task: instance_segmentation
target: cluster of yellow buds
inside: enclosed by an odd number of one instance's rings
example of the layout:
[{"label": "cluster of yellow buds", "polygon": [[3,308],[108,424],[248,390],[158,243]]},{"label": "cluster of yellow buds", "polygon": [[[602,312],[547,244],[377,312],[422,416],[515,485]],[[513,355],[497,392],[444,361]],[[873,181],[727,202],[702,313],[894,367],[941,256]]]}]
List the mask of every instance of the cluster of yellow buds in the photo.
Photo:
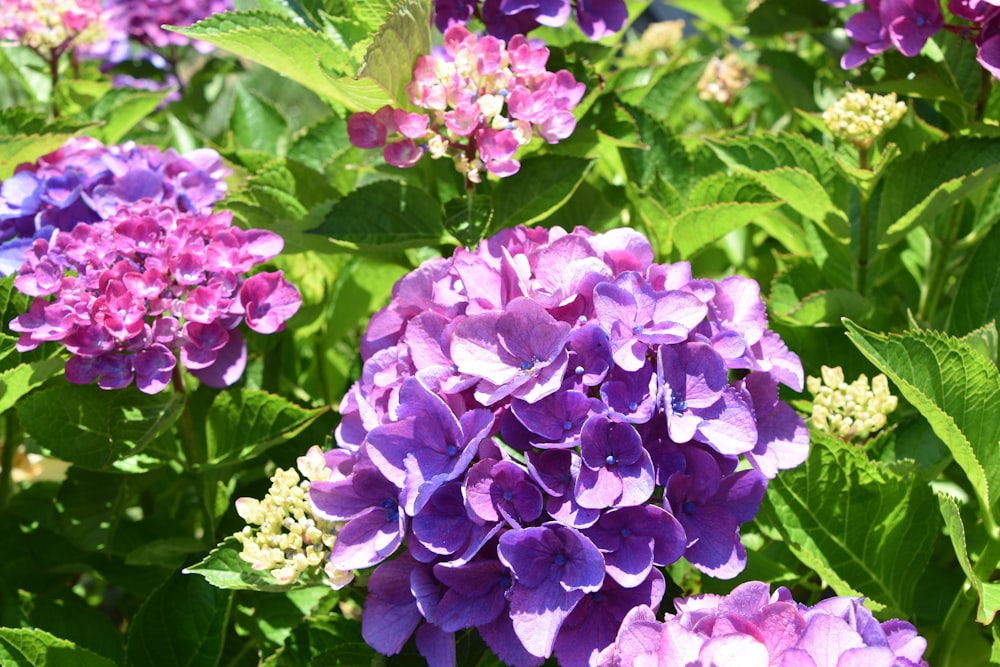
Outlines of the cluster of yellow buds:
[{"label": "cluster of yellow buds", "polygon": [[325,573],[324,580],[335,588],[341,588],[352,581],[353,573],[331,570],[328,558],[335,539],[336,525],[314,516],[310,508],[308,490],[311,482],[329,480],[332,472],[325,464],[322,450],[315,446],[297,460],[297,469],[277,469],[271,479],[272,485],[263,499],[241,498],[236,501],[237,513],[249,524],[235,536],[243,546],[240,556],[256,570],[267,570],[279,585],[293,584],[306,572],[318,580],[321,568]]},{"label": "cluster of yellow buds", "polygon": [[3,0],[0,4],[0,40],[17,42],[36,50],[56,50],[61,53],[70,43],[79,44],[94,43],[104,38],[103,13],[100,0]]},{"label": "cluster of yellow buds", "polygon": [[748,85],[751,79],[748,69],[735,53],[729,53],[723,58],[713,57],[709,62],[707,67],[698,83],[699,96],[702,100],[709,101],[714,100],[720,103],[728,104],[732,101],[736,94]]},{"label": "cluster of yellow buds", "polygon": [[890,393],[887,378],[883,373],[873,378],[870,385],[867,376],[862,374],[851,384],[846,383],[842,368],[821,366],[822,378],[808,377],[806,381],[807,387],[814,397],[813,403],[812,422],[816,428],[847,441],[865,439],[885,426],[888,414],[896,409],[899,400]]},{"label": "cluster of yellow buds", "polygon": [[861,147],[869,146],[880,136],[894,127],[905,114],[907,109],[905,103],[897,101],[895,93],[884,95],[871,95],[861,90],[854,90],[847,93],[823,113],[823,120],[834,136]]},{"label": "cluster of yellow buds", "polygon": [[649,59],[659,52],[669,52],[682,40],[685,22],[682,20],[671,20],[651,23],[642,34],[639,40],[630,44],[626,48],[626,55],[641,59]]}]

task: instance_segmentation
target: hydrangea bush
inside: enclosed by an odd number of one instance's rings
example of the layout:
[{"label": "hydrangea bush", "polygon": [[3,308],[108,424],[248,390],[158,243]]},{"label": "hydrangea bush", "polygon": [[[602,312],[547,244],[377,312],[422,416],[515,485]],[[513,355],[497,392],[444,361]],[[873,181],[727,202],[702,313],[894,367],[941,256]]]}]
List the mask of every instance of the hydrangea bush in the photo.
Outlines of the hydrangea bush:
[{"label": "hydrangea bush", "polygon": [[659,4],[613,0],[367,0],[363,2],[18,2],[0,6],[0,405],[0,663],[228,667],[328,664],[465,667],[584,665],[980,666],[997,654],[997,578],[1000,561],[996,256],[1000,249],[1000,104],[995,1],[708,0]]}]

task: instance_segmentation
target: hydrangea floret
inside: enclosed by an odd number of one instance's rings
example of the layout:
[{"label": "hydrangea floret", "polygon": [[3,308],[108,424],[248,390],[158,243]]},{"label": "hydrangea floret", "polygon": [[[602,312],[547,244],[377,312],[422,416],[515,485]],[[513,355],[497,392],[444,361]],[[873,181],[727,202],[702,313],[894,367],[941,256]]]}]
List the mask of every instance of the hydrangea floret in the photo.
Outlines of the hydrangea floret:
[{"label": "hydrangea floret", "polygon": [[39,52],[57,57],[72,46],[94,42],[104,37],[101,0],[4,0],[0,5],[0,41],[16,42]]},{"label": "hydrangea floret", "polygon": [[434,23],[442,33],[454,25],[464,26],[474,18],[480,20],[490,35],[507,41],[517,34],[525,34],[541,26],[560,27],[566,24],[572,13],[581,31],[591,40],[596,40],[612,35],[626,27],[628,20],[628,12],[624,0],[482,0],[434,0]]},{"label": "hydrangea floret", "polygon": [[886,95],[870,94],[862,90],[851,90],[823,112],[822,118],[832,134],[836,137],[862,148],[868,147],[881,136],[893,128],[905,114],[907,109],[906,104],[897,100],[895,92]]},{"label": "hydrangea floret", "polygon": [[243,548],[240,554],[241,559],[251,564],[254,570],[267,570],[279,585],[290,585],[300,581],[324,580],[336,590],[353,581],[352,572],[334,570],[329,562],[329,554],[335,540],[336,525],[313,515],[308,499],[310,483],[333,480],[340,473],[335,451],[326,458],[318,446],[314,446],[303,456],[298,458],[296,467],[285,470],[278,468],[271,478],[271,485],[263,500],[246,497],[237,500],[236,509],[239,515],[248,525],[234,535]]},{"label": "hydrangea floret", "polygon": [[213,14],[233,10],[232,0],[145,0],[141,3],[130,0],[105,0],[108,16],[108,28],[118,48],[122,48],[121,39],[130,39],[149,48],[162,49],[192,45],[201,52],[208,52],[214,48],[211,44],[190,38],[182,34],[164,29],[166,25],[187,27]]},{"label": "hydrangea floret", "polygon": [[26,252],[37,238],[49,238],[55,230],[71,231],[78,222],[92,223],[113,216],[119,207],[147,199],[172,207],[182,213],[209,212],[226,191],[225,177],[231,173],[213,149],[198,149],[182,155],[171,149],[163,151],[153,146],[136,145],[133,141],[119,145],[105,146],[95,138],[72,138],[61,148],[40,158],[35,163],[19,165],[13,176],[0,184],[0,276],[16,272],[24,262]]},{"label": "hydrangea floret", "polygon": [[315,516],[343,523],[329,559],[335,570],[373,568],[361,629],[367,642],[385,655],[398,653],[411,635],[432,666],[454,664],[454,633],[474,626],[500,659],[515,666],[539,665],[553,653],[563,665],[585,665],[610,643],[627,611],[640,604],[657,607],[666,587],[660,568],[685,557],[705,574],[731,579],[747,563],[739,526],[754,517],[771,477],[804,461],[809,450],[806,424],[778,395],[779,384],[803,390],[801,362],[770,329],[757,282],[736,275],[717,281],[693,278],[688,263],[657,264],[648,240],[628,227],[607,232],[516,227],[481,242],[478,247],[424,263],[396,284],[390,304],[373,317],[362,340],[363,374],[342,401],[336,451],[354,462],[345,479],[312,483],[310,496]]},{"label": "hydrangea floret", "polygon": [[133,204],[121,204],[108,220],[76,224],[70,232],[58,230],[49,238],[36,239],[13,283],[18,290],[34,298],[29,311],[12,320],[9,328],[21,334],[15,349],[29,351],[48,341],[61,341],[72,355],[66,365],[66,380],[80,384],[95,382],[103,389],[120,389],[134,382],[143,393],[158,393],[172,381],[178,351],[181,363],[204,383],[217,388],[230,385],[241,376],[246,363],[246,342],[237,327],[242,321],[259,333],[277,332],[302,304],[298,290],[278,272],[265,272],[246,277],[251,268],[276,256],[284,247],[281,237],[269,231],[232,227],[232,213],[182,212],[176,207],[145,198]]},{"label": "hydrangea floret", "polygon": [[843,371],[840,367],[821,366],[821,377],[810,376],[806,380],[806,386],[813,395],[812,422],[815,428],[829,433],[846,441],[863,441],[871,435],[885,427],[888,415],[896,409],[899,399],[890,393],[888,380],[884,374],[875,375],[870,384],[866,375],[862,374],[851,384],[846,383]]},{"label": "hydrangea floret", "polygon": [[386,162],[398,167],[412,167],[426,153],[434,159],[449,157],[470,183],[480,183],[484,171],[503,177],[516,173],[521,166],[514,154],[536,136],[551,144],[570,137],[577,124],[572,112],[583,96],[584,88],[567,70],[551,72],[544,69],[550,52],[542,45],[518,35],[506,43],[492,36],[478,37],[459,25],[445,31],[443,53],[419,56],[407,93],[411,102],[430,113],[412,113],[386,105],[375,113],[361,112],[353,114],[348,120],[348,134],[352,145],[365,149],[382,148]]},{"label": "hydrangea floret", "polygon": [[787,589],[781,586],[771,594],[769,584],[753,581],[738,586],[727,596],[706,594],[675,600],[676,614],[668,614],[662,623],[650,607],[638,607],[630,611],[619,629],[614,643],[600,654],[595,667],[630,667],[637,664],[655,667],[675,667],[680,665],[762,667],[804,667],[857,665],[889,667],[927,667],[923,657],[927,644],[911,623],[896,619],[879,623],[858,597],[831,597],[811,606],[796,603]]},{"label": "hydrangea floret", "polygon": [[750,83],[751,77],[748,69],[736,53],[728,53],[723,58],[713,57],[709,62],[698,83],[699,98],[706,101],[714,101],[724,104],[731,104],[738,93]]}]

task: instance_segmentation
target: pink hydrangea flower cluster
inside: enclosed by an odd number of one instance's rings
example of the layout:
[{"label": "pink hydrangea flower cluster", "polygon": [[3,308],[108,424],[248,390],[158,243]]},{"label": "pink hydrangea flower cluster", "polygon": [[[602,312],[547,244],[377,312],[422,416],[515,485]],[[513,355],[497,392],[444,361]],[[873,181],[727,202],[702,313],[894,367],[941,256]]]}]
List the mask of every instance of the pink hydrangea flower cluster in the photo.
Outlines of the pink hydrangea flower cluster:
[{"label": "pink hydrangea flower cluster", "polygon": [[122,204],[130,204],[146,198],[172,206],[182,212],[208,212],[226,191],[225,177],[231,173],[215,150],[204,148],[180,155],[172,149],[163,151],[154,146],[137,145],[133,142],[109,146],[89,137],[71,138],[59,149],[38,159],[35,163],[18,165],[14,175],[0,184],[0,276],[12,274],[23,264],[25,253],[36,238],[49,238],[55,229],[68,231],[81,222],[95,222],[113,215]]},{"label": "pink hydrangea flower cluster", "polygon": [[636,664],[651,667],[677,667],[683,665],[698,665],[704,667],[805,667],[854,665],[868,667],[927,667],[923,657],[927,643],[912,624],[896,619],[880,623],[863,604],[863,598],[837,597],[826,599],[811,607],[796,603],[787,589],[781,586],[771,595],[768,583],[749,582],[739,586],[728,596],[702,595],[674,601],[677,613],[658,623],[652,608],[641,606],[630,611],[621,626],[614,643],[602,652],[595,667],[631,667]]},{"label": "pink hydrangea flower cluster", "polygon": [[48,50],[59,56],[76,40],[80,42],[93,41],[102,36],[102,9],[100,0],[4,0],[0,5],[0,41],[14,41],[36,50]]},{"label": "pink hydrangea flower cluster", "polygon": [[551,72],[545,69],[550,51],[542,45],[518,35],[506,43],[492,36],[478,37],[461,26],[453,26],[444,33],[444,53],[420,56],[407,91],[411,102],[430,113],[410,113],[387,105],[375,113],[362,112],[353,114],[348,121],[348,133],[352,145],[365,149],[382,148],[386,162],[398,167],[412,167],[427,152],[435,159],[450,156],[457,168],[472,183],[480,182],[484,170],[501,177],[509,176],[519,171],[520,165],[514,154],[535,135],[552,144],[571,136],[576,124],[572,111],[581,100],[585,88],[566,70]]},{"label": "pink hydrangea flower cluster", "polygon": [[[1000,0],[950,0],[946,8],[951,17],[946,17],[938,0],[823,0],[828,4],[839,7],[865,2],[866,9],[850,17],[845,26],[846,33],[854,42],[841,59],[841,65],[845,70],[861,66],[873,56],[893,47],[910,58],[919,54],[928,40],[941,29],[948,30],[976,43],[978,62],[996,78],[1000,78]],[[952,23],[955,19],[970,23]]]},{"label": "pink hydrangea flower cluster", "polygon": [[428,261],[396,284],[390,304],[372,318],[362,342],[363,372],[341,403],[334,474],[309,488],[315,514],[342,523],[329,561],[340,571],[373,567],[362,624],[364,638],[381,653],[396,654],[415,631],[417,646],[433,666],[454,664],[454,633],[473,626],[503,661],[516,666],[537,666],[554,653],[563,665],[585,665],[613,641],[626,611],[642,603],[655,608],[666,590],[661,568],[684,557],[709,576],[733,578],[747,563],[739,525],[754,518],[771,477],[806,460],[809,436],[803,420],[778,395],[779,382],[802,391],[802,364],[769,327],[757,282],[737,275],[717,281],[693,278],[688,263],[657,264],[648,240],[628,227],[607,232],[517,227],[483,241],[475,250],[458,249],[452,258]]},{"label": "pink hydrangea flower cluster", "polygon": [[28,351],[47,341],[61,341],[73,355],[66,365],[66,379],[81,384],[95,382],[103,389],[120,389],[134,382],[143,393],[158,393],[171,382],[178,350],[181,363],[203,382],[215,388],[230,385],[240,377],[246,364],[246,343],[236,327],[242,321],[258,333],[278,332],[301,305],[301,296],[280,271],[244,277],[251,268],[276,256],[283,248],[282,237],[265,230],[244,230],[231,226],[232,213],[183,212],[172,206],[145,199],[131,205],[122,205],[108,220],[78,224],[69,232],[57,231],[51,239],[37,238],[13,284],[22,293],[35,297],[28,312],[15,317],[9,327],[20,334],[17,351]]}]

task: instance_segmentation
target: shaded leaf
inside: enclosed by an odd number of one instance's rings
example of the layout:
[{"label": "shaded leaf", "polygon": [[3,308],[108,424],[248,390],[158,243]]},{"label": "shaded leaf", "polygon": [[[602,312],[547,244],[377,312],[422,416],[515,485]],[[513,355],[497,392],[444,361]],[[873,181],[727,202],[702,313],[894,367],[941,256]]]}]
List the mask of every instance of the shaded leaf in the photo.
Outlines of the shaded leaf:
[{"label": "shaded leaf", "polygon": [[444,205],[444,226],[446,231],[459,241],[462,246],[469,247],[474,247],[483,239],[490,228],[493,218],[493,210],[490,197],[482,195],[462,197],[449,200]]},{"label": "shaded leaf", "polygon": [[[387,17],[383,13],[384,21],[372,42],[357,75],[375,81],[397,106],[406,106],[409,101],[404,88],[412,77],[417,56],[430,53],[431,42],[430,33],[430,4],[428,0],[401,0]],[[376,12],[380,11],[377,2],[369,10]],[[367,109],[373,112],[377,107]],[[356,3],[363,6],[367,3]]]},{"label": "shaded leaf", "polygon": [[0,627],[0,663],[7,667],[114,667],[115,663],[106,658],[42,630],[31,628],[12,628]]},{"label": "shaded leaf", "polygon": [[166,431],[180,415],[184,405],[184,398],[168,392],[152,395],[144,394],[133,386],[121,390],[105,391],[93,385],[74,385],[67,384],[35,392],[22,399],[16,408],[25,430],[46,453],[84,468],[105,469],[130,465],[126,459],[141,453],[160,434]]},{"label": "shaded leaf", "polygon": [[288,130],[288,121],[274,103],[249,90],[244,85],[236,85],[235,90],[235,101],[230,124],[239,146],[273,154],[283,153],[283,140]]},{"label": "shaded leaf", "polygon": [[128,498],[128,475],[90,471],[75,466],[70,468],[56,498],[57,517],[62,533],[76,546],[84,550],[110,552],[114,534]]},{"label": "shaded leaf", "polygon": [[528,225],[542,221],[561,206],[571,197],[592,167],[594,162],[587,159],[551,155],[525,159],[517,173],[503,180],[493,191],[492,198],[494,206],[492,229],[496,230],[521,225]]},{"label": "shaded leaf", "polygon": [[963,334],[995,320],[1000,314],[1000,264],[997,260],[1000,255],[1000,227],[995,226],[977,246],[968,263],[951,303],[948,330],[957,334]]},{"label": "shaded leaf", "polygon": [[205,464],[211,466],[236,463],[251,459],[275,445],[294,437],[325,412],[328,408],[305,409],[279,396],[256,390],[240,389],[218,393],[207,414]]},{"label": "shaded leaf", "polygon": [[954,499],[947,495],[939,494],[938,498],[940,511],[944,519],[948,533],[960,565],[968,580],[976,591],[979,601],[976,618],[977,622],[987,625],[991,623],[1000,607],[1000,583],[983,582],[976,574],[972,564],[969,559],[965,528],[957,505]]},{"label": "shaded leaf", "polygon": [[190,577],[176,572],[144,602],[130,623],[126,650],[127,666],[156,665],[164,667],[215,667],[221,655],[232,597],[230,592],[213,587],[199,577]]},{"label": "shaded leaf", "polygon": [[347,249],[382,251],[439,244],[444,236],[441,205],[423,190],[397,181],[378,181],[357,189],[333,205],[321,225],[309,232],[328,237],[334,243]]}]

